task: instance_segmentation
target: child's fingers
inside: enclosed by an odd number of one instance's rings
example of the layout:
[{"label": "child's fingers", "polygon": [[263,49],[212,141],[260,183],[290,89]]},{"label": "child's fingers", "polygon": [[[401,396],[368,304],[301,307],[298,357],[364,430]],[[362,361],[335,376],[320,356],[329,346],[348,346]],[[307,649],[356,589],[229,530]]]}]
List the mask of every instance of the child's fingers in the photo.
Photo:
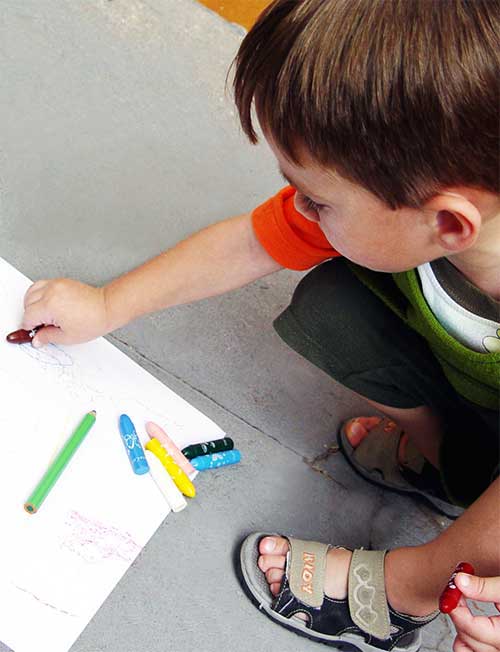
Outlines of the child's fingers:
[{"label": "child's fingers", "polygon": [[453,652],[471,652],[471,648],[458,636],[456,636],[455,640],[454,640],[452,648]]},{"label": "child's fingers", "polygon": [[500,599],[500,577],[490,577],[486,578],[469,575],[465,573],[458,573],[455,580],[457,586],[466,598],[487,602],[498,603]]},{"label": "child's fingers", "polygon": [[459,604],[449,615],[453,622],[456,628],[462,631],[466,625],[470,626],[474,618],[474,617],[463,597],[461,597]]},{"label": "child's fingers", "polygon": [[47,310],[42,301],[38,301],[26,307],[22,322],[22,328],[26,330],[30,330],[42,324],[50,324],[52,320],[48,315]]},{"label": "child's fingers", "polygon": [[466,635],[461,634],[456,637],[460,640],[460,644],[463,646],[462,649],[465,652],[498,652],[499,648],[497,646],[493,646],[480,641]]},{"label": "child's fingers", "polygon": [[69,340],[68,335],[60,328],[52,326],[48,326],[39,330],[32,341],[32,347],[39,348],[47,344],[66,344]]},{"label": "child's fingers", "polygon": [[40,280],[31,285],[25,294],[24,299],[24,306],[26,306],[33,302],[33,295],[44,289],[49,282],[50,281],[45,280]]},{"label": "child's fingers", "polygon": [[469,637],[461,635],[456,637],[453,647],[454,652],[498,652],[498,648],[492,646],[481,642]]},{"label": "child's fingers", "polygon": [[451,612],[450,615],[459,636],[470,648],[472,640],[476,642],[474,650],[479,650],[478,645],[490,647],[491,646],[495,649],[500,650],[500,617],[474,616],[467,606],[459,606]]},{"label": "child's fingers", "polygon": [[43,289],[37,289],[39,290],[34,290],[30,295],[26,295],[24,301],[24,305],[25,309],[42,299],[44,295]]}]

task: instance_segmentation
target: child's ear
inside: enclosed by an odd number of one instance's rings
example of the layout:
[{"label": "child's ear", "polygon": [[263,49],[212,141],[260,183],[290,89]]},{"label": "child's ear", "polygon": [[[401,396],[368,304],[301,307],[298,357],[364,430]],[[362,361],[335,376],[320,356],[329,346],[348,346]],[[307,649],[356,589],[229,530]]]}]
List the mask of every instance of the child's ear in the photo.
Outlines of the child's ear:
[{"label": "child's ear", "polygon": [[458,193],[442,192],[434,197],[425,204],[424,209],[432,211],[432,224],[436,243],[450,252],[457,252],[468,248],[476,241],[481,225],[481,214],[475,205],[466,197]]}]

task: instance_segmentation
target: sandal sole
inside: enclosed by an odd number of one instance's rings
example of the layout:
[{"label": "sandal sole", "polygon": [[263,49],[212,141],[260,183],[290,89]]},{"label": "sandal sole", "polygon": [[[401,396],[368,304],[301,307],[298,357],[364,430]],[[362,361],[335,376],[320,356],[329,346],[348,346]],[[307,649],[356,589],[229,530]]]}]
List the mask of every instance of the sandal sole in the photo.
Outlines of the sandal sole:
[{"label": "sandal sole", "polygon": [[[245,538],[241,545],[240,552],[240,562],[237,566],[237,573],[245,593],[254,604],[269,618],[295,634],[316,642],[348,652],[355,650],[361,650],[361,652],[386,652],[381,648],[367,644],[361,637],[351,634],[345,634],[338,636],[332,636],[310,631],[301,619],[286,618],[271,609],[274,598],[270,592],[264,575],[257,566],[258,554],[258,543],[265,536],[282,536],[277,534],[259,533],[254,533]],[[413,637],[412,644],[405,647],[394,647],[390,652],[418,652],[422,642],[420,631],[415,631]]]}]

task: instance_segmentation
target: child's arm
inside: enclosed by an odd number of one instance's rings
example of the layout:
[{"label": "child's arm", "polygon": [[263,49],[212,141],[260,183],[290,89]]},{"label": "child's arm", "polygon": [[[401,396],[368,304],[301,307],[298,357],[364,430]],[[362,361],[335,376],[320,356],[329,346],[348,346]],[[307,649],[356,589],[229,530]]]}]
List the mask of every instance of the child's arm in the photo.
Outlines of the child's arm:
[{"label": "child's arm", "polygon": [[282,267],[267,253],[256,238],[252,225],[251,214],[244,214],[207,227],[132,271],[116,279],[101,289],[67,279],[57,279],[49,281],[38,281],[28,291],[25,298],[25,313],[22,327],[29,330],[40,324],[48,325],[36,334],[32,344],[39,346],[48,342],[70,344],[84,342],[109,332],[144,314],[224,293],[278,270]]}]

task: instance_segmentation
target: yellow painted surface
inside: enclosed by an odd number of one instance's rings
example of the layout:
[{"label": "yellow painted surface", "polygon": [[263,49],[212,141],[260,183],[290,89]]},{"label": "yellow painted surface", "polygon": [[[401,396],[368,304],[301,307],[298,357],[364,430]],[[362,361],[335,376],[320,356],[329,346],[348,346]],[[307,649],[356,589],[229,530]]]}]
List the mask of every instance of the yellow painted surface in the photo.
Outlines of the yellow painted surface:
[{"label": "yellow painted surface", "polygon": [[263,9],[270,4],[270,0],[198,0],[203,4],[212,10],[217,12],[229,21],[237,23],[248,29],[253,25],[256,19]]}]

